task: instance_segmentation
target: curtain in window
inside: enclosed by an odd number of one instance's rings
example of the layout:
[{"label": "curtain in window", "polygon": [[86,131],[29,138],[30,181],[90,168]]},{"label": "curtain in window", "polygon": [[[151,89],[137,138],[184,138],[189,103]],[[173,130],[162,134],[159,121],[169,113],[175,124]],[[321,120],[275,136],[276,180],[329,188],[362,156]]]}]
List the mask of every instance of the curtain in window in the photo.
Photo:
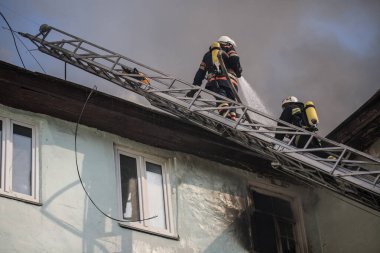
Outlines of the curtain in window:
[{"label": "curtain in window", "polygon": [[128,156],[120,155],[120,164],[121,186],[122,196],[123,216],[125,219],[136,220],[140,219],[140,213],[138,188],[137,167],[137,163],[136,159]]},{"label": "curtain in window", "polygon": [[146,164],[147,190],[149,210],[149,216],[157,215],[159,217],[149,220],[149,224],[154,227],[166,229],[166,224],[165,209],[164,198],[162,169],[160,165],[155,164],[148,162]]}]

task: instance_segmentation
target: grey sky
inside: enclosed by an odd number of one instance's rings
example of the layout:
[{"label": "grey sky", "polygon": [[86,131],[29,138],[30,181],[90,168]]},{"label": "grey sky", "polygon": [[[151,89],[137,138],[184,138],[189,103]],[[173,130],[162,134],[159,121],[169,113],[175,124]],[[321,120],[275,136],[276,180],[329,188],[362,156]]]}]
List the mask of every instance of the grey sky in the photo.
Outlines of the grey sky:
[{"label": "grey sky", "polygon": [[[0,9],[15,30],[36,34],[40,24],[46,23],[125,55],[131,58],[191,82],[203,55],[210,43],[221,35],[229,35],[237,42],[243,68],[243,76],[252,85],[267,107],[277,118],[281,111],[281,102],[284,96],[294,95],[303,100],[313,100],[319,111],[321,134],[326,134],[340,123],[380,88],[380,47],[380,1],[322,0],[318,1],[278,0],[214,0],[210,1],[140,0],[107,1],[93,0],[80,1],[74,0],[57,1],[45,0],[0,0]],[[136,96],[127,94],[121,89],[71,67],[69,71],[69,80],[89,86],[96,84],[103,90],[135,101]],[[0,29],[0,59],[14,64],[21,65],[8,30]],[[39,59],[50,75],[63,77],[63,63],[35,51],[35,56]],[[24,49],[19,45],[28,68],[34,71],[41,71]]]}]

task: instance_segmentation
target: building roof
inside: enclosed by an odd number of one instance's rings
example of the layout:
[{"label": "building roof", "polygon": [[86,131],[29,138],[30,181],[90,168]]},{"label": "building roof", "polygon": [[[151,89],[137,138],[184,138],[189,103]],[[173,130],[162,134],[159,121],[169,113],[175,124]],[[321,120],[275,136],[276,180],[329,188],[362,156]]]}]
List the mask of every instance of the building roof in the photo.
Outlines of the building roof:
[{"label": "building roof", "polygon": [[[176,117],[97,91],[91,98],[82,117],[81,124],[118,135],[139,142],[156,147],[188,153],[211,160],[249,170],[274,173],[274,170],[270,169],[269,162],[256,156],[254,152],[231,141]],[[24,110],[48,115],[76,123],[84,103],[91,89],[81,85],[43,74],[29,71],[13,65],[0,61],[0,104]]]},{"label": "building roof", "polygon": [[327,138],[338,142],[343,143],[356,149],[363,151],[377,140],[380,136],[380,89],[374,95],[357,110],[345,120],[330,133],[326,136]]}]

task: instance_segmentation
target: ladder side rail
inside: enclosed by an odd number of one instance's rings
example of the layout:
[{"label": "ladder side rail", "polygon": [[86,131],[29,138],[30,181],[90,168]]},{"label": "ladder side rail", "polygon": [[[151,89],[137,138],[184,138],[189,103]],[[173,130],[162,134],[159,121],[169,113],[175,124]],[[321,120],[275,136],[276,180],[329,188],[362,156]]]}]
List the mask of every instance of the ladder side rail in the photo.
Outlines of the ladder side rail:
[{"label": "ladder side rail", "polygon": [[[107,55],[101,55],[82,46],[84,41],[79,41],[71,40],[69,41],[63,40],[59,42],[63,43],[58,47],[64,48],[64,44],[68,44],[76,48],[71,52],[76,55],[78,59],[90,59],[95,60],[93,59],[100,58],[106,60],[113,64],[111,68],[111,70],[115,70],[114,69],[119,62],[122,56],[118,55],[111,55],[113,54]],[[89,54],[78,54],[76,51],[81,50],[88,53]],[[52,42],[49,42],[44,45],[53,45],[56,43]],[[73,42],[80,42],[77,44],[71,42]],[[116,60],[111,59],[116,57]]]},{"label": "ladder side rail", "polygon": [[[149,69],[153,71],[162,74],[160,75],[168,76],[168,75],[143,64],[138,62],[134,60],[119,54],[108,49],[93,43],[78,37],[74,35],[68,33],[64,31],[51,26],[49,26],[46,28],[48,31],[49,34],[51,31],[55,31],[62,34],[72,38],[78,40],[95,48],[99,49],[112,55],[117,55],[124,59],[128,61],[144,67],[144,68]],[[45,37],[46,38],[47,34]]]},{"label": "ladder side rail", "polygon": [[[215,133],[220,135],[220,129],[210,129],[209,126],[206,126],[201,123],[199,119],[194,121],[193,118],[194,116],[199,117],[205,117],[208,119],[206,120],[211,120],[221,126],[224,125],[225,127],[225,124],[223,124],[223,118],[222,118],[218,115],[212,114],[208,112],[204,111],[203,111],[195,113],[198,115],[192,115],[194,114],[187,115],[186,119],[203,128],[207,129],[207,130]],[[250,145],[247,144],[247,142],[238,140],[235,138],[230,139],[230,140],[241,145],[246,147],[251,150],[257,152],[258,155],[266,159],[272,159],[272,157],[268,156],[267,152],[264,152],[261,148]],[[174,115],[178,115],[178,110],[174,110],[173,113]]]},{"label": "ladder side rail", "polygon": [[[346,183],[351,183],[356,184],[360,187],[366,190],[369,190],[370,184],[357,179],[357,178],[350,177],[345,180]],[[304,159],[304,157],[305,156],[301,155],[302,161],[298,167],[298,169],[301,171],[306,169],[302,166],[302,162],[303,164],[304,162],[306,166],[310,167],[310,162],[311,161],[305,163]],[[316,173],[320,173],[318,171],[320,170],[320,166],[317,162],[316,166],[316,170],[314,167],[314,172]],[[327,174],[327,172],[331,171],[331,167],[326,165],[324,165],[325,167],[325,172],[323,173]],[[346,171],[343,172],[339,171],[339,173],[334,173],[337,175],[345,175],[346,173]],[[293,158],[295,157],[289,157],[292,161],[297,160]],[[219,120],[218,116],[214,115],[215,119]],[[253,147],[248,145],[248,147],[252,148]],[[378,206],[375,206],[376,209],[378,209]],[[364,204],[369,205],[368,203],[364,203]],[[199,124],[198,121],[197,124]],[[326,184],[326,182],[323,183]],[[315,160],[310,160],[313,161]]]},{"label": "ladder side rail", "polygon": [[[325,172],[334,173],[334,171],[338,169],[339,172],[335,173],[335,174],[339,175],[343,175],[351,171],[353,171],[346,168],[338,167],[339,161],[339,160],[335,162],[333,159],[335,163],[333,167],[332,167],[325,164],[324,170],[321,164],[317,165],[314,166],[319,169],[321,169],[322,168]],[[293,149],[295,150],[287,151],[283,151],[280,153],[294,153],[298,154],[300,152],[309,152],[321,150],[329,150],[329,149],[309,149],[311,150],[306,149],[302,150],[298,149]],[[345,180],[347,180],[352,182],[353,183],[357,183],[362,181],[360,180],[359,180],[355,177],[351,177]],[[376,186],[376,185],[379,180],[377,178],[373,181],[373,185]],[[371,173],[366,173],[368,174],[377,175],[378,173],[379,172],[375,172]],[[340,147],[336,147],[335,150],[341,150],[342,148]],[[305,164],[313,164],[311,163],[313,162],[309,161]],[[363,164],[367,162],[359,161]],[[312,159],[312,161],[317,161],[314,159]],[[367,187],[363,187],[367,189],[369,188]],[[380,194],[380,191],[376,192]],[[293,156],[293,158],[298,158]],[[345,150],[347,149],[343,149],[343,151]],[[305,157],[304,155],[301,157]],[[343,157],[342,153],[341,156]],[[300,160],[299,157],[298,160]]]},{"label": "ladder side rail", "polygon": [[[80,38],[76,36],[72,35],[54,27],[48,25],[48,29],[51,30],[55,31],[77,40],[82,41],[82,42],[104,51],[107,52],[112,55],[119,56],[123,59],[127,61],[135,64],[144,68],[152,71],[169,78],[171,79],[175,79],[183,83],[187,84],[187,82],[183,80],[172,77],[170,76],[172,75],[167,74],[149,66],[137,61],[127,57],[119,54],[103,47],[95,44],[86,40]],[[45,37],[46,38],[47,34]]]},{"label": "ladder side rail", "polygon": [[[250,108],[246,111],[253,113],[255,113],[261,116],[274,121],[280,122],[280,121],[271,117],[267,117],[269,116],[265,114],[257,111],[252,108]],[[330,144],[337,145],[337,143],[334,143],[331,141],[318,136],[319,137],[315,138],[321,140]],[[122,58],[123,58],[134,63],[136,63],[142,66],[143,64],[137,62],[130,59],[126,57],[122,56]],[[99,47],[98,46],[92,43],[85,41],[87,43],[95,47]],[[364,156],[365,157],[368,159],[372,159],[372,157],[368,156],[366,157],[365,153]],[[295,126],[289,124],[288,127],[294,128]],[[158,71],[149,67],[147,68],[157,72]],[[113,53],[112,51],[105,49],[105,51],[112,53]],[[283,124],[287,125],[287,122],[281,122],[281,124]],[[74,36],[75,38],[80,40],[79,38]],[[185,82],[183,82],[181,83],[187,84],[189,84]],[[353,153],[357,153],[356,149]],[[60,31],[60,30],[54,28],[55,30]],[[102,50],[104,50],[104,48],[100,47]],[[305,131],[303,128],[301,131]],[[144,65],[144,67],[147,67],[147,66]],[[67,33],[62,32],[65,34]],[[349,147],[346,148],[350,149]],[[158,72],[161,73],[163,72]],[[362,155],[364,154],[359,154]]]},{"label": "ladder side rail", "polygon": [[[351,151],[353,153],[358,156],[362,156],[371,160],[375,162],[375,163],[379,163],[379,161],[372,157],[366,154],[351,148],[345,145],[337,143],[328,139],[322,137],[312,132],[306,131],[305,129],[297,127],[287,122],[282,121],[278,119],[275,119],[267,115],[249,107],[248,107],[247,111],[258,114],[266,118],[282,124],[287,126],[289,128],[294,130],[298,130],[298,132],[292,132],[288,134],[299,135],[308,135],[315,138],[320,141],[325,141],[323,142],[330,144],[333,148],[335,145],[336,149],[335,150],[341,150],[342,152],[346,149]],[[319,149],[319,151],[329,151],[334,150],[330,147],[326,147]],[[347,159],[345,160],[338,160],[338,163],[347,163]],[[282,133],[284,132],[278,131],[274,131],[271,133]],[[270,126],[275,129],[278,127],[274,126]],[[250,131],[256,131],[254,130],[247,130]],[[305,149],[306,153],[308,150],[306,149]],[[309,148],[309,151],[313,151],[311,150]],[[229,102],[233,102],[235,101],[231,101]],[[337,155],[340,156],[340,154]],[[216,94],[211,94],[214,95]]]},{"label": "ladder side rail", "polygon": [[351,163],[356,164],[374,165],[378,165],[378,163],[376,162],[367,161],[357,160],[351,160],[343,159],[342,162],[349,164]]},{"label": "ladder side rail", "polygon": [[137,94],[143,95],[143,94],[140,90],[140,92],[132,87],[128,82],[139,82],[138,80],[134,79],[132,79],[129,77],[124,76],[123,78],[127,80],[124,80],[124,81],[116,79],[109,78],[109,77],[100,72],[95,71],[91,66],[92,65],[86,66],[84,66],[79,63],[75,61],[72,61],[61,59],[60,55],[56,55],[47,49],[42,47],[38,49],[42,52],[52,56],[53,57],[63,60],[73,65],[86,71],[90,73],[98,76],[114,83],[121,86],[122,87],[134,92],[139,93]]},{"label": "ladder side rail", "polygon": [[[131,62],[146,69],[148,69],[159,74],[169,78],[176,79],[169,76],[171,75],[169,75],[164,73],[156,69],[150,67],[146,65],[134,60],[114,52],[110,50],[83,39],[80,38],[71,34],[65,32],[61,30],[51,26],[46,26],[44,31],[41,33],[42,39],[40,38],[42,42],[46,40],[47,36],[53,31],[60,33],[80,42],[87,44],[93,47],[101,50],[115,56],[119,56],[123,59],[129,62]],[[81,49],[85,49],[85,47],[81,46]],[[36,36],[32,36],[36,38],[38,37]]]},{"label": "ladder side rail", "polygon": [[[88,59],[98,64],[102,64],[100,63],[95,61],[95,59],[102,59],[112,63],[112,67],[109,67],[103,64],[104,68],[108,69],[108,71],[114,71],[116,67],[116,66],[120,66],[121,68],[126,67],[128,67],[123,64],[119,63],[121,59],[125,59],[126,58],[119,54],[111,55],[113,54],[107,55],[101,55],[82,46],[84,41],[79,41],[79,44],[77,45],[73,43],[67,43],[69,44],[77,48],[71,53],[75,54],[77,59],[84,60]],[[176,81],[176,79],[172,77],[166,76],[145,76],[152,79],[154,79],[158,82],[165,85],[167,84],[159,81],[158,80],[162,79],[166,79]],[[55,46],[54,43],[48,42],[43,43],[41,42],[44,46]],[[76,53],[79,49],[88,53],[90,54],[86,55],[88,54],[78,54]],[[126,73],[122,75],[139,76],[135,74],[126,74]],[[72,52],[62,46],[59,47],[66,50],[69,52]],[[112,59],[116,57],[116,60]]]},{"label": "ladder side rail", "polygon": [[[79,45],[82,50],[86,50],[88,52],[95,53],[91,51],[82,46],[83,44],[84,43],[92,46],[101,50],[109,53],[114,57],[119,57],[135,64],[165,76],[171,79],[177,80],[182,83],[188,85],[190,85],[185,81],[179,79],[173,78],[172,79],[169,75],[162,72],[158,70],[136,61],[124,56],[107,49],[85,40],[78,37],[65,32],[61,30],[51,26],[45,26],[45,31],[41,32],[41,34],[43,38],[41,40],[41,44],[45,44],[43,42],[51,31],[55,31],[71,38],[73,39],[70,41],[77,41],[80,43]],[[72,46],[76,46],[78,45],[74,45]],[[111,62],[115,62],[113,61],[111,60]],[[69,40],[65,41],[68,42]]]},{"label": "ladder side rail", "polygon": [[[268,119],[271,119],[288,127],[306,133],[320,141],[322,141],[336,147],[341,147],[342,149],[346,149],[356,155],[359,156],[363,157],[380,164],[380,160],[363,152],[357,150],[345,145],[328,139],[324,137],[320,136],[313,132],[310,132],[302,128],[300,128],[289,123],[281,120],[279,119],[273,119],[269,116]],[[252,110],[252,112],[256,113],[256,110]],[[261,113],[258,113],[262,116],[265,117],[265,115],[261,115]],[[248,109],[251,111],[251,108]]]},{"label": "ladder side rail", "polygon": [[[279,126],[275,127],[274,125],[270,125],[259,123],[252,126],[261,127],[267,129],[269,131],[285,131],[287,130],[290,131],[294,129],[286,126]],[[249,127],[253,125],[251,124],[249,124],[244,122],[239,125],[244,126]]]},{"label": "ladder side rail", "polygon": [[[329,169],[329,167],[322,167],[318,165],[316,171],[320,171],[322,170],[325,174],[328,173],[334,177],[336,179],[341,178],[345,179],[343,180],[352,184],[357,185],[364,189],[368,190],[378,195],[380,195],[380,185],[377,185],[377,183],[376,179],[372,181],[366,178],[361,177],[359,176],[366,175],[380,175],[380,171],[377,171],[365,173],[352,173],[351,171],[341,167],[337,167],[333,169]],[[306,167],[311,165],[310,161],[305,163]],[[293,157],[293,161],[295,159],[294,155]],[[299,160],[300,161],[304,159]]]},{"label": "ladder side rail", "polygon": [[[379,162],[378,160],[366,154],[351,148],[342,144],[339,144],[332,141],[319,136],[313,133],[305,131],[304,129],[296,129],[298,128],[285,122],[282,122],[256,110],[252,108],[247,107],[249,109],[245,110],[246,106],[242,106],[247,113],[247,111],[258,114],[265,118],[269,118],[275,122],[280,123],[284,125],[288,125],[289,128],[297,130],[291,134],[296,135],[298,131],[299,132],[306,132],[307,135],[310,135],[317,139],[334,146],[343,147],[347,147],[347,150],[351,151],[351,153],[357,156],[366,158],[378,164]],[[235,126],[234,124],[232,128],[230,124],[225,124],[225,122],[221,122],[223,124],[230,128],[234,129],[239,127],[240,128],[242,126]],[[343,160],[341,162],[347,162],[346,160],[350,163],[356,164],[354,163],[356,162],[348,159],[341,159]],[[126,59],[130,62],[140,64],[130,59],[129,58],[123,57],[123,59]],[[286,149],[286,143],[279,143],[278,145],[282,146]],[[101,76],[109,81],[110,77],[108,76]],[[92,73],[99,75],[101,73],[98,73],[94,70],[93,69]],[[183,81],[182,83],[192,87],[192,85],[187,83]],[[217,120],[221,117],[218,115],[214,115],[214,116]],[[146,65],[147,69],[149,69],[155,71],[157,70],[155,70],[147,66]],[[102,48],[90,43],[89,44],[99,48]],[[174,100],[171,101],[172,103],[179,102]],[[171,95],[173,99],[177,98],[175,96]],[[340,167],[336,166],[338,170],[342,169]],[[261,133],[261,137],[262,137],[266,136]],[[269,143],[273,143],[273,139],[272,137],[272,141],[268,142]],[[316,161],[314,161],[320,164],[322,164],[320,162]],[[117,84],[123,83],[119,81]],[[43,38],[43,39],[46,38],[45,34]],[[132,81],[136,82],[135,78]],[[169,86],[174,86],[173,83]],[[107,50],[106,50],[112,53],[114,52]],[[51,55],[53,56],[58,58],[57,56]],[[141,66],[146,66],[142,64],[141,64]],[[250,133],[251,135],[255,133]],[[379,180],[376,180],[375,182],[375,183]],[[178,79],[180,82],[182,81]],[[341,161],[337,161],[337,163],[339,162]],[[62,33],[66,34],[65,32]],[[157,71],[160,73],[162,72]],[[183,103],[187,104],[186,102]],[[79,65],[78,62],[77,65]],[[246,126],[243,127],[246,128]],[[276,127],[273,128],[276,129]],[[140,94],[143,92],[139,93]],[[274,133],[276,132],[275,130]],[[330,168],[331,170],[331,165]]]},{"label": "ladder side rail", "polygon": [[[135,74],[123,74],[115,71],[114,68],[115,65],[125,66],[117,62],[121,57],[118,55],[100,56],[96,56],[96,53],[85,48],[80,49],[85,50],[90,53],[93,53],[94,55],[86,57],[80,56],[82,55],[75,54],[71,51],[65,48],[59,47],[55,45],[51,45],[49,42],[45,42],[41,40],[37,42],[40,43],[39,48],[41,52],[41,46],[46,47],[51,47],[56,49],[57,50],[65,52],[67,54],[71,54],[75,58],[84,61],[89,64],[94,65],[98,67],[106,70],[113,73],[114,75],[133,76],[139,76]],[[95,58],[101,58],[106,60],[114,64],[111,68],[93,60],[92,59]],[[165,76],[163,77],[155,77],[155,79],[167,79],[175,81],[179,81],[177,79],[173,79],[172,77]],[[138,82],[141,83],[139,80],[133,79],[128,79],[128,81]],[[158,82],[164,85],[166,85],[166,83],[155,80]],[[109,58],[117,58],[117,60],[116,61]],[[47,53],[45,50],[42,52]],[[78,49],[76,47],[76,49],[74,51]]]},{"label": "ladder side rail", "polygon": [[[98,67],[98,68],[102,68],[110,72],[113,70],[107,67],[92,60],[86,59],[85,58],[87,57],[81,57],[79,54],[79,57],[75,57],[81,60],[82,60],[91,65],[94,65]],[[56,47],[56,45],[51,45],[50,43],[46,42],[40,41],[41,44],[45,46]],[[94,58],[95,55],[96,57],[96,53],[86,49],[87,48],[82,48],[80,49],[85,50],[90,53],[91,53],[95,54],[87,58]],[[68,53],[72,52],[68,50],[61,47],[57,48],[55,48],[65,52]],[[181,81],[179,82],[189,85],[183,81],[175,79],[172,80],[175,81]],[[136,81],[128,78],[127,78],[129,82],[130,81]],[[91,73],[98,74],[100,74],[93,71],[91,71]],[[89,43],[90,44],[94,46],[96,46],[95,44]],[[120,73],[113,73],[117,75]],[[168,78],[172,79],[170,77],[166,77],[164,78]],[[112,62],[114,62],[115,61],[109,60]],[[114,57],[118,57],[116,56],[111,56]],[[165,86],[165,83],[161,83],[164,84]],[[77,50],[77,49],[78,48],[74,49]],[[45,53],[47,52],[45,51],[44,51]],[[76,64],[77,66],[79,65],[77,64]],[[108,78],[107,78],[105,79],[110,79]]]},{"label": "ladder side rail", "polygon": [[[130,86],[130,83],[139,83],[140,85],[144,85],[141,81],[134,78],[133,77],[137,76],[134,74],[122,74],[111,70],[107,67],[97,62],[93,61],[89,59],[81,59],[79,60],[88,64],[86,67],[82,64],[82,65],[73,61],[69,63],[74,64],[79,67],[91,73],[98,75],[103,78],[107,80],[118,84],[124,86],[122,87],[126,88],[125,83],[128,83],[129,85]],[[130,87],[129,90],[136,92],[136,88]],[[98,71],[94,70],[96,66],[100,70]]]},{"label": "ladder side rail", "polygon": [[73,44],[77,42],[81,43],[83,41],[81,40],[75,39],[71,39],[65,40],[67,39],[61,39],[63,40],[51,41],[48,43],[52,44],[57,45],[61,47],[61,45],[65,44],[69,44],[74,46],[78,46],[75,44]]},{"label": "ladder side rail", "polygon": [[[234,122],[223,117],[211,111],[198,111],[192,113],[196,113],[204,115],[211,118],[213,120],[219,124],[221,124],[232,129]],[[187,105],[189,105],[185,102],[176,100],[176,99],[169,95],[164,93],[160,94],[161,93],[153,93],[161,98],[163,98],[173,103],[183,107],[187,109]],[[260,141],[263,141],[267,143],[269,145],[270,143],[267,138],[264,138]],[[265,137],[262,135],[261,135],[261,136]],[[253,136],[248,136],[251,137]]]},{"label": "ladder side rail", "polygon": [[[53,30],[60,33],[72,38],[80,42],[83,42],[92,46],[96,48],[98,48],[113,55],[112,57],[120,57],[126,60],[158,73],[164,75],[165,77],[169,77],[168,75],[155,69],[126,57],[107,49],[90,42],[82,39],[78,37],[67,33],[59,29],[53,27],[49,27],[48,33],[50,33],[52,29]],[[256,109],[250,108],[249,107],[248,111],[259,115],[269,119],[272,120],[279,122],[279,120],[277,120],[265,114],[255,110]],[[191,85],[186,82],[178,79],[172,78],[175,80],[177,80],[184,84],[189,85]],[[288,126],[291,128],[294,128],[294,126],[289,124]],[[287,126],[287,122],[280,122],[283,124],[285,123]],[[85,49],[85,48],[81,46],[81,49]],[[237,102],[232,100],[229,102]],[[43,37],[45,38],[44,39],[48,36],[47,35]],[[111,68],[107,70],[111,71]],[[111,60],[111,62],[115,62],[113,61]],[[87,51],[91,52],[90,50]],[[214,95],[216,94],[211,94]]]},{"label": "ladder side rail", "polygon": [[341,178],[348,182],[361,187],[362,188],[370,191],[380,195],[380,184],[379,186],[373,185],[373,183],[369,181],[364,181],[361,177],[360,180],[357,176],[359,175],[355,175],[347,174],[351,172],[341,167],[336,167],[332,174],[332,169],[331,167],[324,164],[321,166],[322,165],[317,163],[312,159],[306,161],[305,156],[295,153],[288,153],[286,156],[290,157],[292,160],[296,160],[302,163],[308,167],[313,167],[317,169],[317,171],[320,170],[326,174],[330,174],[331,175],[335,178]]},{"label": "ladder side rail", "polygon": [[[296,156],[300,154],[289,154],[288,156],[293,160],[297,160],[303,163],[307,166],[309,166],[309,167],[314,165],[315,168],[317,168],[317,171],[321,169],[321,164],[319,163],[314,163],[315,160],[313,159],[310,160],[305,162],[305,155]],[[332,167],[325,164],[324,163],[323,170],[326,174],[329,173],[334,172],[336,169],[337,171],[334,175],[334,176],[338,176],[345,175],[349,170],[342,168],[336,166],[335,168],[330,168]],[[363,185],[363,181],[353,176],[356,176],[354,175],[351,176],[346,178],[345,180],[351,183],[353,183],[359,185],[363,188],[368,190],[368,184],[371,182],[365,183]],[[380,192],[380,188],[377,187],[375,191],[378,195]],[[280,151],[280,156],[282,156],[281,152]]]},{"label": "ladder side rail", "polygon": [[348,192],[339,187],[336,186],[326,181],[321,178],[310,177],[310,175],[306,175],[293,170],[293,168],[289,168],[288,166],[283,166],[284,170],[294,176],[302,180],[305,180],[305,182],[312,182],[318,185],[333,191],[350,199],[360,203],[368,207],[372,208],[376,210],[380,210],[380,206],[379,202],[373,194],[371,194],[372,199],[364,198],[357,191],[353,193],[354,192]]},{"label": "ladder side rail", "polygon": [[366,175],[370,174],[379,175],[378,178],[380,175],[380,171],[369,171],[367,172],[363,171],[361,172],[357,172],[347,173],[343,175],[340,175],[340,177],[352,176],[355,175]]},{"label": "ladder side rail", "polygon": [[[46,27],[46,32],[42,34],[43,38],[42,40],[45,40],[50,32],[53,31],[60,33],[69,37],[73,40],[77,40],[80,44],[81,49],[93,53],[92,51],[86,49],[83,45],[83,43],[87,44],[104,51],[109,53],[114,57],[120,57],[128,61],[157,73],[161,74],[167,77],[170,76],[158,70],[152,68],[148,66],[131,59],[124,56],[118,54],[112,51],[85,40],[73,35],[67,33],[59,29],[52,27]],[[188,83],[179,79],[176,79],[180,82],[184,84],[189,85]],[[113,61],[111,60],[111,62],[115,62]],[[110,59],[106,58],[107,59],[109,60]]]}]

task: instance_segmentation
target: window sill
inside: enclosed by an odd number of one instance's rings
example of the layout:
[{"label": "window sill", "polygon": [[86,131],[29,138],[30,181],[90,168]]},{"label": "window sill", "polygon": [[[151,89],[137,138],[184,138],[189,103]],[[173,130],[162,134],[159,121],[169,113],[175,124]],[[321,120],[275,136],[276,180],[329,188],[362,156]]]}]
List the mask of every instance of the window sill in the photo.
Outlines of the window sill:
[{"label": "window sill", "polygon": [[119,225],[120,227],[129,229],[134,230],[145,233],[161,237],[168,239],[175,240],[179,241],[180,239],[179,235],[169,233],[164,233],[156,232],[147,228],[140,227],[129,225],[123,223],[119,223]]},{"label": "window sill", "polygon": [[30,204],[36,205],[38,206],[42,206],[42,203],[38,201],[33,200],[25,199],[24,198],[11,195],[7,194],[1,192],[0,195],[0,197],[4,197],[6,198],[15,200]]}]

